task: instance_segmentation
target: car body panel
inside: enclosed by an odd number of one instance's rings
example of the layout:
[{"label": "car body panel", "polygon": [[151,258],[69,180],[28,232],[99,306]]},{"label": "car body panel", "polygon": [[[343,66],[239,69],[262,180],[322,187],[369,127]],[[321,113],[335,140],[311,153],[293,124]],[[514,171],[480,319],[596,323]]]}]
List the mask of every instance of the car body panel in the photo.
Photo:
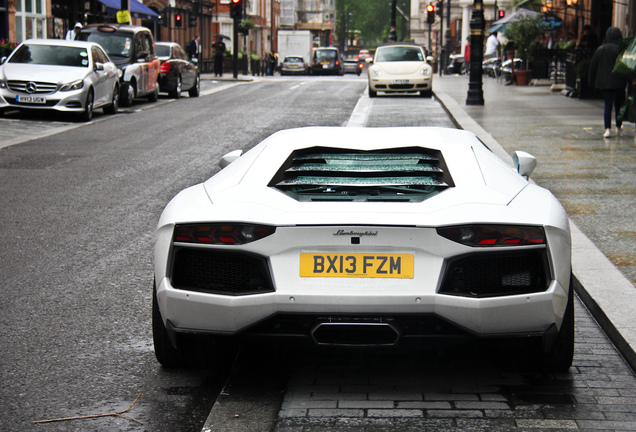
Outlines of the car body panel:
[{"label": "car body panel", "polygon": [[[94,109],[111,103],[114,91],[118,89],[120,72],[99,45],[93,43],[73,41],[31,39],[22,43],[0,67],[0,108],[10,108],[47,109],[65,112],[82,113],[86,107],[87,93],[90,89],[94,94]],[[23,50],[48,49],[52,50],[52,55],[41,54],[43,60],[31,59],[37,63],[24,63],[18,58]],[[16,98],[31,95],[43,98],[41,103],[29,103],[19,102]],[[83,79],[84,84],[81,88],[72,90],[62,90],[63,86]],[[76,59],[68,57],[78,54]],[[33,51],[30,56],[38,56]],[[31,88],[27,89],[30,83]]]},{"label": "car body panel", "polygon": [[[470,132],[441,128],[344,128],[313,127],[278,132],[253,148],[204,183],[182,190],[164,209],[157,226],[154,256],[156,294],[163,321],[175,331],[238,335],[273,317],[298,314],[305,316],[355,316],[380,317],[392,315],[436,316],[472,335],[487,337],[538,335],[561,326],[568,300],[571,267],[570,254],[571,242],[567,215],[558,201],[549,191],[530,183],[493,154]],[[295,152],[327,147],[332,150],[372,152],[419,147],[439,151],[452,178],[453,185],[421,202],[300,201],[273,185],[273,181]],[[481,298],[451,295],[440,292],[452,262],[463,257],[489,257],[493,253],[517,253],[523,251],[545,251],[549,276],[545,290],[526,294]],[[173,251],[184,247],[231,256],[244,254],[264,261],[274,291],[243,295],[193,291],[173,286]],[[439,235],[438,229],[467,224],[537,226],[545,232],[546,244],[491,249],[464,245]],[[360,275],[348,277],[342,269],[327,277],[323,274],[309,275],[302,268],[303,253],[308,256],[369,255],[373,259],[391,256],[413,256],[413,272],[402,274],[399,266],[395,277]],[[251,243],[234,245],[185,245],[173,240],[175,225],[213,222],[256,224],[277,227],[274,233]]]}]

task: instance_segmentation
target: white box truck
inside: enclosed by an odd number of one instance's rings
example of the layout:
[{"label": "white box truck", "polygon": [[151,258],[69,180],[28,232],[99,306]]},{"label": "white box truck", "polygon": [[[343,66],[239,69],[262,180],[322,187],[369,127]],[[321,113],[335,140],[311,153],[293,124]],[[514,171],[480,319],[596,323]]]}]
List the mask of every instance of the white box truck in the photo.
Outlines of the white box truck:
[{"label": "white box truck", "polygon": [[313,48],[311,31],[307,30],[278,30],[278,60],[279,64],[283,62],[284,58],[288,56],[302,56],[305,62],[309,66],[312,59],[312,48]]}]

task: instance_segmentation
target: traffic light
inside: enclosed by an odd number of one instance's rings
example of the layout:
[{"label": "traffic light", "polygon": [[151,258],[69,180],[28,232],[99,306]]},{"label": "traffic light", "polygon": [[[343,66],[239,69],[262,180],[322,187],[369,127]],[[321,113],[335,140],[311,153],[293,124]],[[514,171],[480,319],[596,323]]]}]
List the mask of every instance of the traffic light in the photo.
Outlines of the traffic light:
[{"label": "traffic light", "polygon": [[436,14],[441,17],[443,16],[443,9],[444,5],[443,0],[438,0],[436,5],[437,11],[436,9]]},{"label": "traffic light", "polygon": [[498,13],[498,18],[500,19],[505,17],[505,11],[503,10],[499,10]]},{"label": "traffic light", "polygon": [[182,27],[182,15],[181,13],[177,13],[175,16],[175,27]]},{"label": "traffic light", "polygon": [[427,16],[427,23],[429,24],[433,24],[435,21],[435,8],[433,4],[429,4],[426,6]]},{"label": "traffic light", "polygon": [[242,19],[243,11],[243,0],[231,0],[230,7],[230,15],[234,20],[238,21]]},{"label": "traffic light", "polygon": [[198,5],[194,3],[193,7],[190,12],[188,22],[188,26],[191,27],[195,27],[197,26],[198,12]]}]

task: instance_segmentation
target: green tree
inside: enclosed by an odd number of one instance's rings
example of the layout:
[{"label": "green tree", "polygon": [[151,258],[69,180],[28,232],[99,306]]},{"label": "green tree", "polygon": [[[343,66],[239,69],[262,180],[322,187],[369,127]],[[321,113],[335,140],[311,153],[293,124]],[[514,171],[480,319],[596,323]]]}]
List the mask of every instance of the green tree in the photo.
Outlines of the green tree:
[{"label": "green tree", "polygon": [[[355,30],[359,31],[364,44],[365,48],[374,47],[388,40],[391,13],[389,0],[337,0],[336,6],[338,19],[336,32],[338,36],[340,48],[344,47],[344,39],[348,30]],[[398,6],[408,15],[410,8],[410,0],[398,0]],[[403,39],[405,35],[400,34],[402,16],[398,12],[397,21],[397,26],[399,38]]]}]

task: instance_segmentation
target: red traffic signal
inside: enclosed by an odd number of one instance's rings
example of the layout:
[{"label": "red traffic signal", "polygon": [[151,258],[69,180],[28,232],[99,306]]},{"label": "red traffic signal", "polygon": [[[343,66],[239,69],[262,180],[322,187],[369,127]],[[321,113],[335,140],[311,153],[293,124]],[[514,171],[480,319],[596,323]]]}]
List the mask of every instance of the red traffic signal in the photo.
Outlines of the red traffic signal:
[{"label": "red traffic signal", "polygon": [[499,10],[498,13],[498,18],[500,18],[500,19],[505,17],[505,11],[503,10]]},{"label": "red traffic signal", "polygon": [[427,16],[427,23],[429,24],[433,24],[435,21],[435,7],[433,4],[429,4],[426,6]]},{"label": "red traffic signal", "polygon": [[240,20],[242,19],[243,9],[243,0],[231,0],[230,7],[230,16],[236,20]]},{"label": "red traffic signal", "polygon": [[181,27],[182,25],[182,15],[179,13],[178,12],[175,16],[175,27]]}]

